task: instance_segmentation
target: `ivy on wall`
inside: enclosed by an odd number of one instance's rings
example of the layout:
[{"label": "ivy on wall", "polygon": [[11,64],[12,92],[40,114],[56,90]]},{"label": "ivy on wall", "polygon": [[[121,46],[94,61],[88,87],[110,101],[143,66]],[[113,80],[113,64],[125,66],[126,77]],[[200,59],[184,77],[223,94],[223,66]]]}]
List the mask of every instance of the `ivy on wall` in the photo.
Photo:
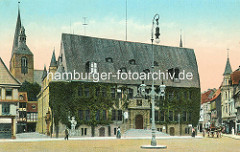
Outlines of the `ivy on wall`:
[{"label": "ivy on wall", "polygon": [[[171,87],[167,86],[166,89],[165,99],[161,99],[161,98],[156,101],[157,106],[159,107],[160,111],[164,111],[165,115],[165,122],[156,122],[159,124],[168,124],[170,123],[169,116],[169,111],[174,111],[174,114],[180,114],[180,122],[183,123],[188,124],[192,124],[193,126],[197,126],[199,118],[200,106],[200,100],[201,96],[200,89],[198,88],[185,88]],[[183,120],[184,112],[188,113],[187,114],[187,121],[185,121]],[[191,119],[190,120],[189,115],[191,115]],[[174,124],[174,122],[172,121],[170,122]],[[175,122],[176,123],[177,123],[176,119]]]},{"label": "ivy on wall", "polygon": [[[77,122],[77,126],[84,124],[94,127],[101,124],[104,125],[111,124],[111,110],[114,104],[118,109],[128,109],[129,100],[126,92],[128,86],[122,86],[121,90],[123,91],[122,97],[121,101],[123,102],[119,108],[119,99],[111,97],[111,88],[117,88],[117,84],[104,83],[82,82],[65,82],[51,82],[49,86],[50,105],[56,128],[58,128],[59,121],[69,127],[71,125],[69,121],[68,116],[75,116]],[[158,121],[155,123],[162,124],[173,124],[178,122],[176,121],[174,122],[169,120],[169,111],[174,111],[175,114],[181,113],[181,123],[192,124],[195,126],[198,124],[200,107],[200,88],[188,88],[166,87],[166,93],[165,100],[161,99],[156,99],[156,106],[158,106],[160,110],[165,112],[165,122]],[[90,120],[80,119],[79,114],[79,110],[90,110]],[[187,112],[187,114],[191,113],[191,120],[183,121],[183,112]],[[107,111],[107,118],[103,120],[103,110]],[[99,110],[100,112],[100,119],[96,121],[96,115]],[[117,96],[117,89],[115,89],[115,97]]]},{"label": "ivy on wall", "polygon": [[[107,124],[111,123],[111,114],[105,119],[103,119],[103,110],[106,110],[108,114],[110,109],[113,105],[114,101],[111,96],[111,88],[116,85],[110,84],[95,83],[89,82],[90,83],[82,82],[51,82],[49,88],[50,103],[49,104],[52,110],[55,125],[58,126],[59,122],[60,122],[66,125],[70,128],[70,124],[68,116],[75,116],[77,123],[77,127],[82,124],[93,126],[97,126],[99,124]],[[79,117],[79,110],[90,110],[90,120],[80,119]],[[100,120],[96,120],[96,115],[97,111],[100,111]]]}]

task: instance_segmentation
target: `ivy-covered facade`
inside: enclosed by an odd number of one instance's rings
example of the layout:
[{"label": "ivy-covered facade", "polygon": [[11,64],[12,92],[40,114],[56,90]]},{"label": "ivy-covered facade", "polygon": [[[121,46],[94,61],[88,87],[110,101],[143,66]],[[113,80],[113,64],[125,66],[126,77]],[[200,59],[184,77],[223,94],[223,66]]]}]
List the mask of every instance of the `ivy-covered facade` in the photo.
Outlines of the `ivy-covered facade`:
[{"label": "ivy-covered facade", "polygon": [[[157,130],[172,135],[182,135],[189,134],[190,130],[189,124],[196,126],[199,118],[200,104],[200,83],[197,64],[193,49],[156,45],[153,46],[149,44],[130,42],[68,34],[62,34],[61,48],[57,62],[54,53],[50,64],[49,70],[44,69],[42,80],[42,89],[38,96],[38,117],[37,132],[55,136],[62,136],[66,127],[71,128],[70,118],[75,117],[77,123],[75,136],[115,136],[117,127],[120,127],[123,133],[130,129],[151,129],[151,101],[149,97],[140,95],[138,91],[139,85],[142,84],[142,80],[125,79],[125,80],[117,78],[118,72],[123,73],[133,72],[138,73],[144,72],[145,74],[149,73],[152,63],[152,51],[154,51],[154,71],[158,72],[163,71],[162,74],[166,76],[175,73],[174,79],[168,79],[164,80],[160,79],[155,80],[155,88],[158,93],[159,85],[163,82],[166,87],[165,100],[156,97],[155,116]],[[93,75],[85,79],[75,79],[66,73],[74,74],[76,72],[80,73],[95,74],[110,73],[116,76],[105,79],[96,79]],[[192,75],[192,80],[180,79],[179,75],[185,73],[190,72]],[[143,81],[147,86],[146,91],[149,92],[152,84],[152,78]],[[58,77],[53,76],[56,72]],[[67,75],[63,76],[64,72]]]},{"label": "ivy-covered facade", "polygon": [[[108,83],[80,82],[81,81],[52,81],[49,86],[49,103],[51,110],[52,121],[53,121],[50,131],[57,134],[63,130],[59,130],[59,125],[65,125],[69,128],[71,128],[71,124],[68,118],[74,116],[77,122],[77,127],[80,133],[79,135],[96,136],[113,136],[117,127],[119,126],[125,130],[136,128],[139,129],[151,129],[151,103],[149,97],[138,97],[137,86],[129,85],[120,85]],[[155,118],[158,130],[170,133],[170,128],[170,127],[179,125],[178,128],[182,127],[182,131],[177,133],[176,131],[171,132],[172,135],[181,134],[183,135],[187,133],[186,129],[189,124],[197,125],[199,117],[199,110],[200,90],[197,88],[180,88],[166,87],[166,96],[165,101],[157,97],[156,104],[156,109]],[[142,115],[142,123],[136,122],[139,115]],[[128,112],[129,117],[128,119],[124,119],[124,112]],[[105,131],[98,129],[94,128],[104,128]],[[86,126],[83,129],[82,126]]]}]

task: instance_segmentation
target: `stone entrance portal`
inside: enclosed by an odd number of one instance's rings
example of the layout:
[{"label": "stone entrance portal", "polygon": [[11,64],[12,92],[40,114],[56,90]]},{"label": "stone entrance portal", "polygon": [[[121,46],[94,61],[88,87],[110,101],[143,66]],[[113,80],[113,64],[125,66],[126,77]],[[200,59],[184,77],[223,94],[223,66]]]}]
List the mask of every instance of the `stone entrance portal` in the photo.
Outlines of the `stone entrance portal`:
[{"label": "stone entrance portal", "polygon": [[170,127],[170,136],[174,136],[175,134],[175,128],[174,127]]},{"label": "stone entrance portal", "polygon": [[100,137],[104,137],[105,135],[105,128],[103,127],[102,126],[99,130],[99,135]]},{"label": "stone entrance portal", "polygon": [[139,116],[138,114],[135,118],[135,128],[138,129],[143,129],[143,116],[139,114]]}]

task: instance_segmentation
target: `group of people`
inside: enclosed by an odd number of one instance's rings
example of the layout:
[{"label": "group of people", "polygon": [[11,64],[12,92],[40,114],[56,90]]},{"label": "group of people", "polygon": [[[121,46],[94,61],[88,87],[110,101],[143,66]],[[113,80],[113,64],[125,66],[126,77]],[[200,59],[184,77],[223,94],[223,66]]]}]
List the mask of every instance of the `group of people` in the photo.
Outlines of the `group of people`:
[{"label": "group of people", "polygon": [[[117,129],[116,136],[117,139],[120,139],[121,138],[121,134],[120,125]],[[64,130],[65,134],[64,140],[68,140],[69,134],[69,130],[67,128]]]},{"label": "group of people", "polygon": [[223,127],[212,127],[204,129],[203,130],[203,137],[205,137],[206,132],[208,135],[209,138],[211,133],[211,135],[212,139],[216,133],[217,137],[217,138],[221,138],[222,136],[222,132],[224,132],[225,128]]}]

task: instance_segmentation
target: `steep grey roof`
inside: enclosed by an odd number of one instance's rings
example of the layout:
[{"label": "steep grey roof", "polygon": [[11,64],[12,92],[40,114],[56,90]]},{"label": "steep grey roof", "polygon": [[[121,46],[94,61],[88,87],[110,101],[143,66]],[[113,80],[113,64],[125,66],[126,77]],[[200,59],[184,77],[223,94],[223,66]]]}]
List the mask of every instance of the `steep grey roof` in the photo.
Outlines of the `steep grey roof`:
[{"label": "steep grey roof", "polygon": [[[89,61],[97,63],[98,68],[98,72],[111,72],[116,74],[118,70],[124,67],[129,71],[134,72],[143,72],[143,70],[150,69],[152,61],[152,45],[148,44],[132,42],[128,42],[116,40],[99,38],[78,35],[66,34],[62,34],[61,49],[60,53],[62,56],[63,66],[65,67],[65,71],[69,72],[73,72],[75,70],[78,72],[85,72],[85,67],[87,62]],[[179,68],[180,71],[184,70],[187,72],[193,72],[193,78],[191,81],[187,80],[182,80],[179,82],[174,82],[171,80],[164,80],[164,84],[168,86],[183,87],[195,87],[200,88],[200,83],[197,64],[195,54],[193,49],[166,46],[158,45],[154,45],[154,61],[158,62],[158,66],[155,66],[155,71],[161,70],[162,72],[166,72],[166,70],[173,68]],[[140,80],[119,80],[116,78],[112,78],[111,80],[101,81],[104,82],[128,84],[140,84],[143,82]],[[135,65],[129,64],[129,60],[134,59],[136,63]],[[113,63],[106,62],[106,58],[112,58]],[[160,85],[162,82],[162,80],[155,81],[156,85]],[[152,83],[149,79],[144,82],[148,85]]]},{"label": "steep grey roof", "polygon": [[13,42],[12,51],[12,55],[13,53],[16,49],[18,46],[18,37],[20,32],[21,26],[21,21],[20,12],[18,8],[18,15],[16,23],[15,32]]},{"label": "steep grey roof", "polygon": [[10,72],[1,58],[0,56],[0,85],[11,85],[19,87],[21,86],[21,82],[14,77]]},{"label": "steep grey roof", "polygon": [[43,71],[44,70],[34,70],[34,82],[39,83],[37,84],[41,85],[42,79],[41,78]]},{"label": "steep grey roof", "polygon": [[54,49],[51,60],[50,67],[57,67],[57,63],[55,55],[55,51]]},{"label": "steep grey roof", "polygon": [[228,75],[232,73],[232,70],[229,59],[228,57],[227,60],[224,73],[223,75]]},{"label": "steep grey roof", "polygon": [[16,50],[13,50],[13,54],[20,54],[33,55],[33,54],[25,43],[20,43],[17,45],[19,46],[14,49]]}]

